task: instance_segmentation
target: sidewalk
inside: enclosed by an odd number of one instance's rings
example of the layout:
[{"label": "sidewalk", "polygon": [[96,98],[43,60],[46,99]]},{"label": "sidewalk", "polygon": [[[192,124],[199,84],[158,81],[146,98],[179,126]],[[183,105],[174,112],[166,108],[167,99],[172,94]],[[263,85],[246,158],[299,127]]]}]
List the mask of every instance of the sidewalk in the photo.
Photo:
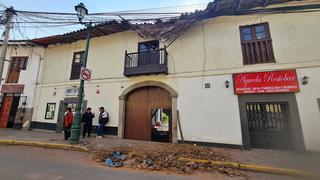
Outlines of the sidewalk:
[{"label": "sidewalk", "polygon": [[[289,151],[271,150],[259,149],[253,149],[249,151],[244,151],[237,149],[219,148],[209,147],[213,151],[228,157],[234,161],[238,162],[277,167],[298,169],[311,171],[318,172],[320,171],[320,156],[315,154],[305,154],[297,153]],[[68,144],[68,141],[63,141],[63,134],[59,133],[42,131],[29,131],[6,129],[0,129],[0,140],[14,140],[31,141],[44,142],[55,143]],[[164,144],[160,143],[130,140],[123,139],[119,139],[115,137],[109,137],[102,139],[97,139],[93,137],[91,138],[79,139],[82,143],[80,144],[96,150],[100,149],[107,150],[111,150],[116,147],[124,147],[145,146],[149,145],[160,146]]]},{"label": "sidewalk", "polygon": [[[22,130],[4,129],[0,129],[0,140],[15,140],[30,141],[43,142],[52,143],[69,144],[69,142],[65,140],[64,139],[64,134],[62,133],[58,133],[46,131],[36,130],[32,130],[28,131]],[[138,141],[125,139],[120,139],[116,137],[108,137],[101,139],[96,139],[95,134],[91,136],[93,137],[88,138],[84,138],[84,140],[81,136],[79,145],[82,146],[86,146],[90,148],[99,149],[111,149],[111,148],[128,146],[128,147],[132,146],[148,144],[160,144],[156,142],[155,142]]]}]

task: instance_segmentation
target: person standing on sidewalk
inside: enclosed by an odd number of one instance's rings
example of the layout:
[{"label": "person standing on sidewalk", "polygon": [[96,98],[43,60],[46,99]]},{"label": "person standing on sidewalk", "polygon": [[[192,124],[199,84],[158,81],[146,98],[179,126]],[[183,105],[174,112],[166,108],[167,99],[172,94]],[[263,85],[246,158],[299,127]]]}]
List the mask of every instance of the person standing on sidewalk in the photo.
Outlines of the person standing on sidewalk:
[{"label": "person standing on sidewalk", "polygon": [[97,138],[103,138],[105,123],[106,125],[109,120],[109,115],[104,109],[104,107],[100,107],[99,110],[100,113],[99,118],[99,126],[97,130]]},{"label": "person standing on sidewalk", "polygon": [[72,132],[70,132],[73,120],[73,113],[70,111],[72,111],[71,108],[67,107],[69,108],[66,108],[66,114],[64,118],[64,136],[65,138],[63,139],[68,140],[69,136],[70,138],[71,133]]},{"label": "person standing on sidewalk", "polygon": [[88,109],[87,107],[87,111],[82,115],[82,122],[84,123],[83,126],[83,138],[85,138],[87,133],[88,133],[88,137],[90,137],[91,133],[92,124],[93,118],[96,116],[94,115],[96,114],[92,113],[92,109],[89,107]]}]

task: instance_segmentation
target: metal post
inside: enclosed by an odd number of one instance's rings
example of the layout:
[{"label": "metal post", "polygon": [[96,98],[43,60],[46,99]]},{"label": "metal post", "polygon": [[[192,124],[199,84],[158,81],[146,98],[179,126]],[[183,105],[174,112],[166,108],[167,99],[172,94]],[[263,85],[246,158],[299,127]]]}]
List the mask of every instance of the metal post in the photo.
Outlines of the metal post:
[{"label": "metal post", "polygon": [[[80,137],[81,119],[81,114],[82,104],[84,92],[84,80],[81,79],[80,81],[80,85],[78,95],[78,100],[76,110],[76,114],[72,124],[71,130],[71,134],[69,142],[72,144],[75,144],[79,142]],[[82,67],[86,68],[87,62],[88,53],[90,42],[90,36],[91,24],[90,22],[87,26],[86,40],[86,44],[84,61]]]},{"label": "metal post", "polygon": [[9,37],[10,27],[11,29],[12,18],[15,13],[15,9],[14,11],[13,7],[12,7],[5,9],[5,18],[6,24],[2,46],[0,58],[0,84],[1,86],[2,78],[2,77],[6,55],[8,45]]}]

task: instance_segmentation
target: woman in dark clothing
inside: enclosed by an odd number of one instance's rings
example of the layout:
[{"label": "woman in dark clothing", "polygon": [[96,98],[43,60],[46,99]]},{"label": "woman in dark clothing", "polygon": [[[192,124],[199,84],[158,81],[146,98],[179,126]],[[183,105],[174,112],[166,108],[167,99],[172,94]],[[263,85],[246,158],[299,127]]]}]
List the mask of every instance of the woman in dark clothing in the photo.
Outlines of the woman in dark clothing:
[{"label": "woman in dark clothing", "polygon": [[68,140],[69,136],[70,138],[71,133],[72,132],[70,132],[73,120],[73,113],[70,111],[72,111],[71,108],[66,108],[66,114],[64,118],[64,132],[65,140]]},{"label": "woman in dark clothing", "polygon": [[95,116],[95,114],[90,111],[93,110],[89,107],[88,109],[87,107],[87,111],[82,115],[82,122],[84,123],[83,126],[83,138],[87,137],[86,136],[86,133],[88,133],[88,137],[90,137],[91,133],[92,123],[93,119]]}]

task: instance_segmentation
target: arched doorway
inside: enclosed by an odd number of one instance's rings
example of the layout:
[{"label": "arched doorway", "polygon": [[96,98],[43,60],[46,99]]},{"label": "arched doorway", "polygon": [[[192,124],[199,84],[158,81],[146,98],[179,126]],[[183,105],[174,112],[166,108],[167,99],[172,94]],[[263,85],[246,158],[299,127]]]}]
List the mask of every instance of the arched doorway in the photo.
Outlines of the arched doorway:
[{"label": "arched doorway", "polygon": [[119,97],[119,112],[118,135],[119,138],[123,138],[145,140],[149,141],[154,139],[154,132],[152,135],[154,125],[157,120],[154,118],[152,118],[154,114],[158,114],[160,118],[157,119],[165,118],[163,119],[169,118],[169,142],[177,143],[177,99],[178,95],[176,91],[172,88],[166,84],[161,82],[155,81],[145,81],[143,82],[137,83],[125,89]]},{"label": "arched doorway", "polygon": [[148,141],[171,142],[171,132],[172,122],[171,118],[172,106],[171,97],[169,92],[162,88],[153,86],[136,89],[128,94],[126,102],[125,129],[125,139],[143,140]]}]

